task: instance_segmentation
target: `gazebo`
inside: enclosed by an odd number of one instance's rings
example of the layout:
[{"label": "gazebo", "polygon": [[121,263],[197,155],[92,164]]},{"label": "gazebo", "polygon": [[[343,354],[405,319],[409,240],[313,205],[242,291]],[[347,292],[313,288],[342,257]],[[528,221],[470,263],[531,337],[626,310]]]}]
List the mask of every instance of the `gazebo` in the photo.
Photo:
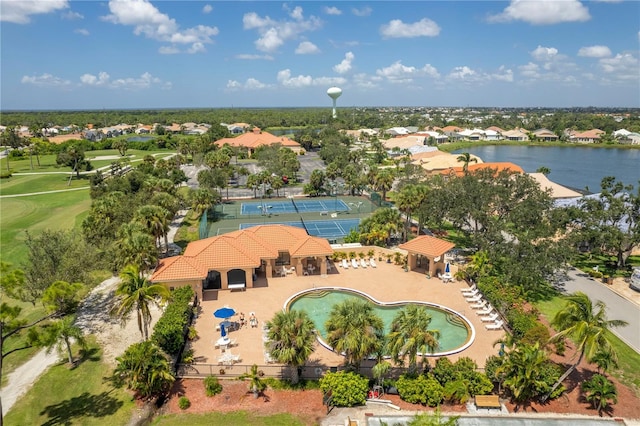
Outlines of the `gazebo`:
[{"label": "gazebo", "polygon": [[439,272],[444,272],[445,263],[444,258],[444,254],[454,248],[455,244],[432,236],[424,235],[415,238],[398,246],[408,252],[408,260],[407,264],[408,270],[422,270],[434,277]]}]

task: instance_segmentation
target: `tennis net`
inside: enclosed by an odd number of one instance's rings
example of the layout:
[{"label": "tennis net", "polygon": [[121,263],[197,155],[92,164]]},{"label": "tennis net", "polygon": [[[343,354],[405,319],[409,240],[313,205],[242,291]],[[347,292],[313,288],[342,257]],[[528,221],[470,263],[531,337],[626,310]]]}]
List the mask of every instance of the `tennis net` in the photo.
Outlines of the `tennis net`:
[{"label": "tennis net", "polygon": [[299,211],[297,206],[293,198],[291,198],[291,201],[296,212],[297,213],[299,213]]}]

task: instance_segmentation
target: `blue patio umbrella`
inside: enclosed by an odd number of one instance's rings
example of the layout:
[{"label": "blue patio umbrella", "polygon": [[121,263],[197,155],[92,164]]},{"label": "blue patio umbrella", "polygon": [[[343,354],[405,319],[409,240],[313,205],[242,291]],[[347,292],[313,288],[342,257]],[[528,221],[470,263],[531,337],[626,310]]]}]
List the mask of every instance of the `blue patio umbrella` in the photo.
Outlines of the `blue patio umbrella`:
[{"label": "blue patio umbrella", "polygon": [[450,264],[448,263],[446,263],[445,267],[445,271],[443,271],[447,274],[450,274]]},{"label": "blue patio umbrella", "polygon": [[223,337],[223,338],[227,336],[227,333],[226,328],[224,323],[223,323],[220,325],[221,337]]},{"label": "blue patio umbrella", "polygon": [[219,318],[226,319],[232,317],[236,313],[234,309],[229,307],[225,307],[218,309],[213,313],[214,317]]}]

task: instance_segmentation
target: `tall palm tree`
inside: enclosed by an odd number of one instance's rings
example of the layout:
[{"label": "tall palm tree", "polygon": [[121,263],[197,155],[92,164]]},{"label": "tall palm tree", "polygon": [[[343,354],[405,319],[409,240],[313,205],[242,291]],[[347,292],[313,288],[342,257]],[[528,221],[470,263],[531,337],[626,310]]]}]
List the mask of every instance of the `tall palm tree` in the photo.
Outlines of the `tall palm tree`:
[{"label": "tall palm tree", "polygon": [[305,311],[297,310],[277,312],[272,319],[266,323],[268,341],[266,346],[272,358],[291,367],[292,374],[291,379],[292,384],[298,383],[299,379],[299,368],[304,365],[314,349],[315,335],[315,326],[313,322]]},{"label": "tall palm tree", "polygon": [[337,353],[344,353],[346,364],[354,369],[358,370],[362,359],[379,349],[382,343],[379,337],[382,333],[383,327],[382,319],[373,311],[373,307],[364,300],[352,298],[333,306],[325,326],[327,333],[327,342]]},{"label": "tall palm tree", "polygon": [[375,188],[380,191],[382,191],[382,201],[385,201],[387,192],[393,187],[394,179],[395,179],[393,171],[390,169],[383,169],[379,170],[375,177]]},{"label": "tall palm tree", "polygon": [[139,330],[144,341],[148,340],[148,331],[152,318],[150,310],[151,305],[161,306],[170,296],[169,290],[163,284],[153,284],[140,274],[136,266],[130,265],[125,267],[120,276],[121,280],[116,290],[116,294],[119,298],[113,310],[114,314],[124,321],[126,321],[130,313],[135,310],[137,315],[137,321]]},{"label": "tall palm tree", "polygon": [[203,212],[209,209],[214,203],[214,197],[212,193],[209,189],[203,188],[193,190],[190,194],[191,208],[196,217],[200,216]]},{"label": "tall palm tree", "polygon": [[597,352],[602,350],[610,352],[616,356],[606,332],[615,327],[626,326],[628,322],[621,320],[608,320],[606,314],[606,305],[600,300],[594,305],[589,297],[584,292],[575,292],[566,297],[567,305],[554,316],[551,325],[559,331],[551,340],[554,341],[568,337],[575,342],[578,358],[557,381],[547,395],[542,398],[543,402],[575,369],[586,355],[587,361],[592,362]]},{"label": "tall palm tree", "polygon": [[391,323],[391,330],[388,336],[388,345],[391,355],[397,363],[403,363],[404,357],[408,358],[409,366],[410,370],[416,371],[417,365],[417,353],[421,352],[423,360],[427,352],[433,353],[439,346],[438,338],[441,336],[439,330],[429,330],[428,328],[432,319],[423,305],[409,304],[397,313]]},{"label": "tall palm tree", "polygon": [[152,268],[158,260],[158,250],[153,236],[147,233],[142,224],[132,221],[121,225],[118,231],[118,239],[116,243],[118,260],[116,262],[119,266],[134,265],[139,269],[140,273],[144,273]]},{"label": "tall palm tree", "polygon": [[468,171],[468,166],[470,162],[477,163],[478,159],[474,157],[472,157],[470,153],[466,152],[463,153],[456,158],[457,162],[459,162],[463,163],[463,172],[466,174]]},{"label": "tall palm tree", "polygon": [[166,250],[168,247],[168,234],[171,217],[171,213],[166,209],[162,207],[154,205],[145,205],[136,210],[135,219],[145,227],[149,233],[155,237],[157,246],[161,248],[161,241],[164,236],[165,248]]}]

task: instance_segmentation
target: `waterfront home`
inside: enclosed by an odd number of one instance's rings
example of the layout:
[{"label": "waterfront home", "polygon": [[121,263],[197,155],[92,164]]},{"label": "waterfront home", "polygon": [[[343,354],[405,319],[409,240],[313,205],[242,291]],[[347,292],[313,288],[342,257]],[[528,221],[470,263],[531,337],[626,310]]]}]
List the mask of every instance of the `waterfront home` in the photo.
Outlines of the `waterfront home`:
[{"label": "waterfront home", "polygon": [[510,130],[502,132],[502,135],[506,140],[511,141],[516,141],[521,142],[530,140],[527,134],[527,133],[519,129],[512,129],[514,130]]},{"label": "waterfront home", "polygon": [[560,138],[555,133],[545,128],[541,128],[532,132],[536,139],[541,141],[550,142],[556,141]]},{"label": "waterfront home", "polygon": [[577,132],[573,131],[569,133],[569,141],[579,143],[599,143],[603,134],[607,133],[602,130],[598,129],[592,129],[582,132]]}]

